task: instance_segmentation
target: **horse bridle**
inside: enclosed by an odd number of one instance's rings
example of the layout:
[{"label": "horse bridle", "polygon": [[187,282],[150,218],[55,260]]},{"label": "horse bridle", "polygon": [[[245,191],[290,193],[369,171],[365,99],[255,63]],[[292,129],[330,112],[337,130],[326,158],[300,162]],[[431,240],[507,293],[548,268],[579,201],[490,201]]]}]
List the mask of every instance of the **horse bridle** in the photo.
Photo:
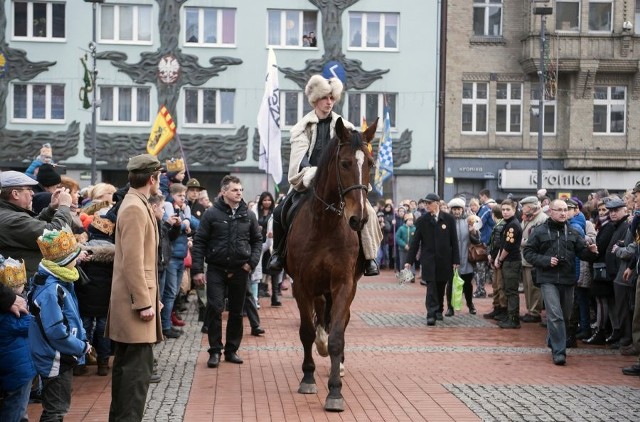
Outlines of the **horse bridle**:
[{"label": "horse bridle", "polygon": [[344,196],[349,192],[356,189],[361,189],[368,193],[368,186],[361,184],[356,184],[343,189],[343,187],[340,175],[339,166],[339,159],[340,149],[342,145],[343,147],[344,142],[339,142],[337,146],[336,159],[336,174],[338,185],[338,190],[340,201],[338,207],[334,206],[334,203],[329,204],[317,195],[315,188],[314,191],[314,195],[319,201],[325,205],[325,210],[329,210],[336,213],[338,216],[342,216],[345,205]]}]

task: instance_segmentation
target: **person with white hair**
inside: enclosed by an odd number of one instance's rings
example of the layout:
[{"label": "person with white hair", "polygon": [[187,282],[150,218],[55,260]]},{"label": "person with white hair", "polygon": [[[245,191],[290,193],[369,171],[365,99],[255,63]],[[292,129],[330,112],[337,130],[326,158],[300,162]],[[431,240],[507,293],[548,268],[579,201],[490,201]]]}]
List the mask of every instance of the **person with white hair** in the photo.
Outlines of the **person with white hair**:
[{"label": "person with white hair", "polygon": [[[526,313],[521,317],[521,321],[527,323],[541,322],[542,300],[542,295],[539,287],[536,287],[533,282],[533,265],[522,256],[522,278],[526,308]],[[522,232],[521,251],[523,250],[535,227],[545,222],[548,218],[547,214],[543,213],[539,199],[535,196],[528,196],[519,201],[522,208]]]},{"label": "person with white hair", "polygon": [[[318,163],[325,147],[335,134],[335,127],[337,120],[342,117],[333,111],[334,104],[339,102],[343,91],[343,84],[337,77],[327,79],[320,75],[313,75],[309,80],[305,88],[305,93],[313,110],[304,116],[290,131],[291,153],[289,163],[288,180],[293,190],[300,192],[304,192],[311,186],[316,174]],[[370,203],[366,201],[367,212],[370,217],[361,234],[361,242],[365,260],[364,276],[373,276],[379,274],[379,269],[376,260],[377,253],[382,237],[382,233],[375,217],[376,213]],[[284,256],[286,237],[286,233],[281,221],[281,204],[274,209],[273,220],[274,249],[269,265],[271,270],[278,271],[282,269],[285,261]],[[355,126],[343,118],[344,127],[349,130],[353,130]]]}]

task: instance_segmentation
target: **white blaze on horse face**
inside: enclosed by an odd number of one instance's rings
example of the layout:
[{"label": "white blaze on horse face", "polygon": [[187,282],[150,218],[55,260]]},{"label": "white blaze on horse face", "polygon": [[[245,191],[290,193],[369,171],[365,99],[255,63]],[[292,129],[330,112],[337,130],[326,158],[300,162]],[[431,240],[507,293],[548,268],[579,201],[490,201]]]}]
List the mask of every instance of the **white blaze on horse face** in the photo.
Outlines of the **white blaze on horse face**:
[{"label": "white blaze on horse face", "polygon": [[[363,170],[364,158],[365,160],[365,155],[362,150],[358,150],[355,154],[356,160],[358,167],[359,174],[358,177],[358,184],[362,185]],[[363,198],[364,195],[360,195],[360,204],[362,208],[363,209],[364,209]]]}]

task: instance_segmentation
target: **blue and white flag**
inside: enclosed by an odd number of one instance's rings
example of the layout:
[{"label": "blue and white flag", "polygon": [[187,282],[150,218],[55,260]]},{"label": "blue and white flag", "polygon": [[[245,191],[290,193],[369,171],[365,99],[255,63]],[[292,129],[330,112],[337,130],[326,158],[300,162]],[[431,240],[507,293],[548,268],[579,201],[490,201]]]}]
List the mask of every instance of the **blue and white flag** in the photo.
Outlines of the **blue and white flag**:
[{"label": "blue and white flag", "polygon": [[385,106],[384,127],[377,159],[377,164],[374,179],[374,188],[382,197],[383,193],[383,182],[393,175],[393,161],[392,140],[390,134],[390,119],[388,110]]},{"label": "blue and white flag", "polygon": [[280,107],[278,73],[275,52],[270,48],[268,54],[268,61],[267,70],[265,78],[265,92],[260,107],[258,117],[258,128],[260,139],[259,162],[259,168],[265,171],[273,177],[276,185],[280,183],[282,178],[281,139],[280,116]]}]

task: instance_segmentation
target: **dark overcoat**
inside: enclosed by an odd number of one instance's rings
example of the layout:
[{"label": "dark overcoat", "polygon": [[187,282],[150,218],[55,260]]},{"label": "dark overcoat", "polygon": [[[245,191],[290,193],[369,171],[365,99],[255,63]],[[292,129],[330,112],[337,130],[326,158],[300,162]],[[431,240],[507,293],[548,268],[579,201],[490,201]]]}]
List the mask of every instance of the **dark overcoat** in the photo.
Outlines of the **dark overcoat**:
[{"label": "dark overcoat", "polygon": [[424,281],[450,281],[453,277],[453,265],[460,265],[460,260],[455,218],[451,215],[440,211],[436,221],[431,214],[426,214],[418,219],[415,224],[416,231],[409,250],[406,263],[414,264],[418,250],[420,250],[421,276]]}]

